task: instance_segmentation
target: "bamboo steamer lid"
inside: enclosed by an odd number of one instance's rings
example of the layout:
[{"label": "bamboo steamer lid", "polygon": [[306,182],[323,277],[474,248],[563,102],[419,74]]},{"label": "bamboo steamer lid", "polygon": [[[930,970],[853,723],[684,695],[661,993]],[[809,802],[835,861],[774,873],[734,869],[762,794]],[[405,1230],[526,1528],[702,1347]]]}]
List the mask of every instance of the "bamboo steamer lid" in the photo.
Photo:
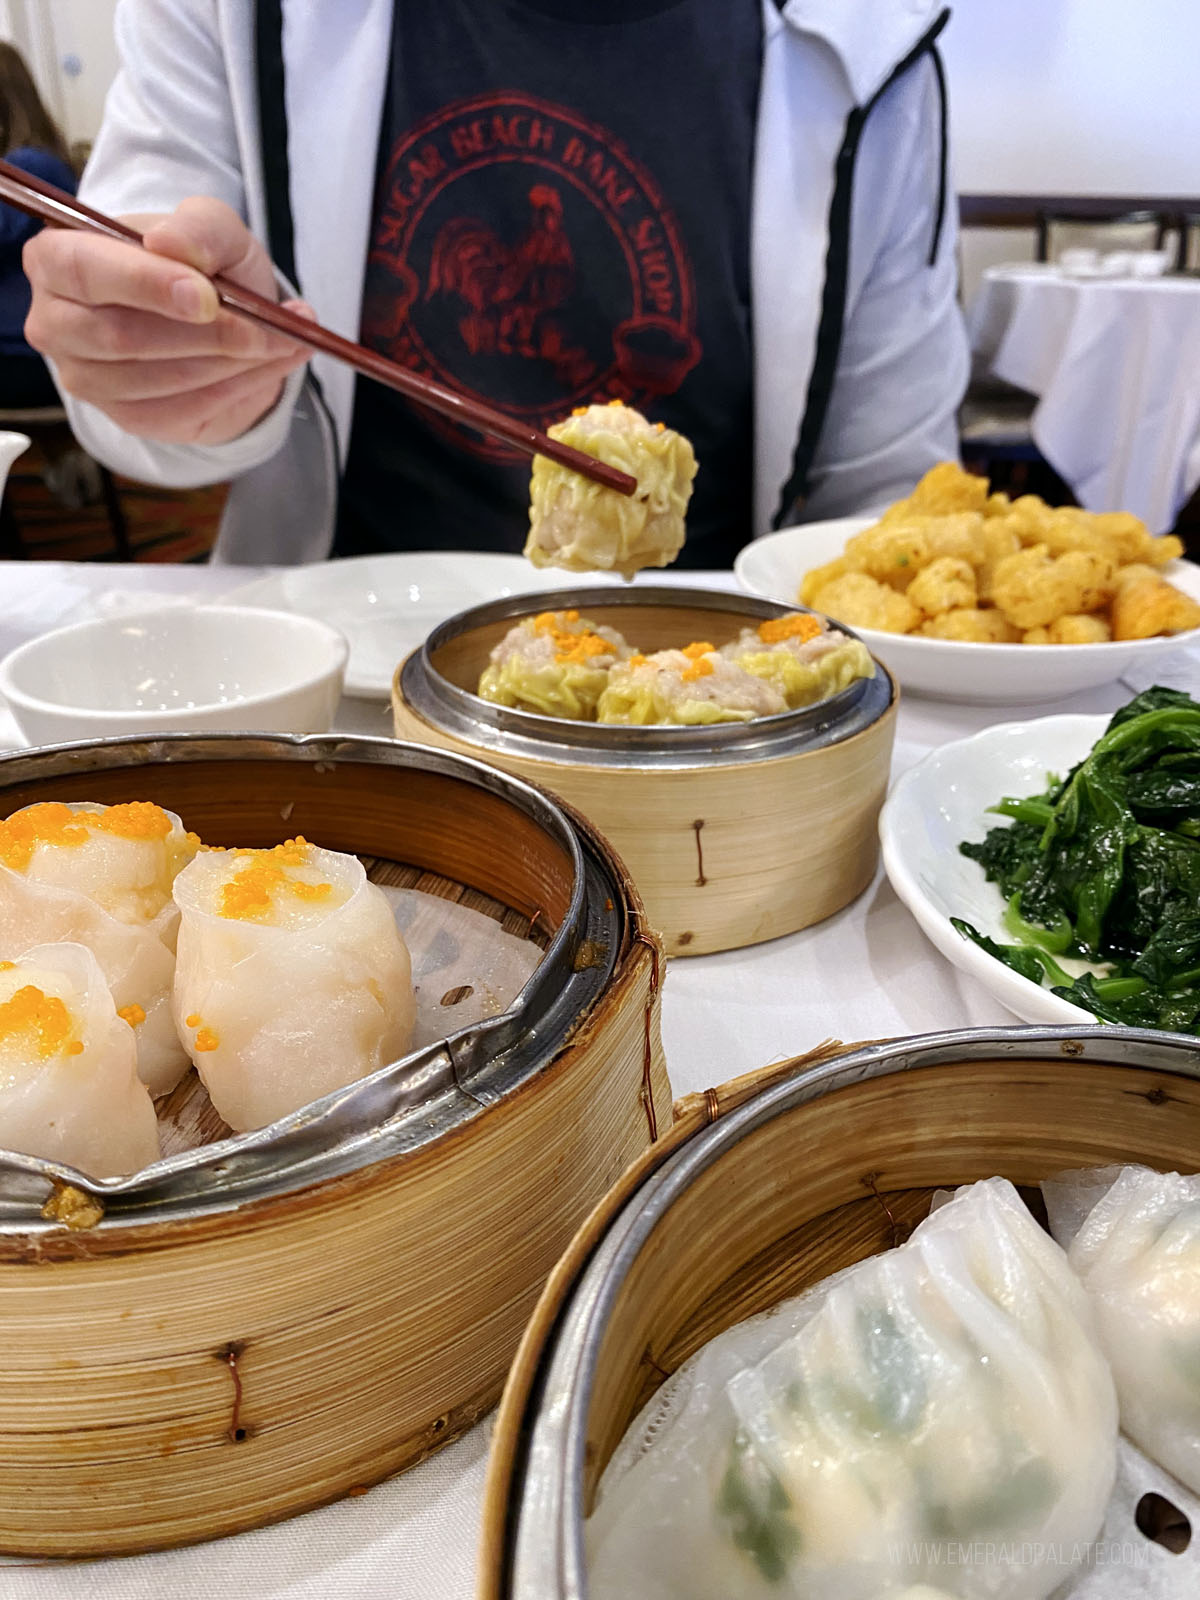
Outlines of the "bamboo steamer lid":
[{"label": "bamboo steamer lid", "polygon": [[293,833],[420,875],[420,884],[542,930],[546,954],[513,1007],[262,1130],[175,1156],[129,1179],[90,1182],[68,1168],[0,1153],[0,1554],[90,1556],[147,1550],[235,1532],[315,1506],[409,1466],[469,1428],[493,1403],[541,1284],[581,1220],[627,1164],[669,1126],[670,1100],[659,1034],[659,950],[619,859],[589,825],[510,777],[454,756],[379,739],[242,736],[120,740],[19,755],[0,761],[2,814],[39,799],[156,800],[210,841],[265,846]]},{"label": "bamboo steamer lid", "polygon": [[1029,1186],[1068,1168],[1133,1163],[1188,1172],[1200,1170],[1200,1056],[1193,1038],[1147,1031],[1086,1026],[965,1031],[892,1041],[845,1054],[835,1045],[678,1102],[671,1134],[629,1170],[584,1224],[546,1286],[514,1362],[496,1425],[486,1491],[478,1590],[479,1600],[587,1600],[582,1528],[601,1474],[630,1422],[662,1382],[717,1333],[888,1247],[927,1213],[933,1191],[1000,1175]]},{"label": "bamboo steamer lid", "polygon": [[825,703],[751,722],[703,727],[624,727],[573,722],[495,706],[473,693],[492,648],[521,617],[547,610],[579,609],[592,621],[615,628],[646,652],[703,638],[721,647],[746,627],[797,609],[751,596],[665,586],[618,589],[606,585],[517,596],[473,608],[446,622],[397,670],[392,688],[396,735],[475,755],[553,792],[591,819],[621,852],[669,955],[696,955],[753,944],[799,930],[842,909],[872,881],[878,857],[877,820],[888,783],[898,692],[883,666]]}]

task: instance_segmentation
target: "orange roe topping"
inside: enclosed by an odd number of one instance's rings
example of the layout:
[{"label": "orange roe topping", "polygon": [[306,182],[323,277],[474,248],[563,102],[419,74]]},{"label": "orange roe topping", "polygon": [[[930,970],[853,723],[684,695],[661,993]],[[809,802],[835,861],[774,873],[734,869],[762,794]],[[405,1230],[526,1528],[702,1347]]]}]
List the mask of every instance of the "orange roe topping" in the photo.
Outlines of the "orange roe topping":
[{"label": "orange roe topping", "polygon": [[193,1013],[185,1018],[185,1025],[190,1028],[196,1028],[201,1027],[202,1019],[199,1014]]},{"label": "orange roe topping", "polygon": [[683,682],[693,682],[704,676],[711,675],[714,671],[714,665],[711,658],[715,648],[710,642],[694,642],[683,649],[682,654],[688,658],[691,664],[683,669],[679,675]]},{"label": "orange roe topping", "polygon": [[194,1042],[194,1048],[197,1053],[206,1053],[216,1050],[219,1046],[219,1040],[217,1035],[211,1028],[203,1027],[197,1032]]},{"label": "orange roe topping", "polygon": [[587,665],[594,657],[615,654],[612,644],[585,624],[582,630],[576,631],[564,624],[579,623],[580,615],[577,609],[559,613],[545,612],[533,617],[534,632],[551,637],[555,647],[555,663]]},{"label": "orange roe topping", "polygon": [[665,431],[665,424],[660,421],[654,424],[655,431],[660,432]]},{"label": "orange roe topping", "polygon": [[823,631],[820,621],[814,616],[804,613],[795,613],[788,616],[766,620],[759,625],[757,631],[760,638],[765,644],[775,644],[792,638],[804,642],[817,636]]},{"label": "orange roe topping", "polygon": [[536,632],[543,634],[557,635],[565,631],[563,624],[578,621],[580,616],[577,608],[563,612],[555,612],[549,611],[538,614],[533,618],[533,625]]},{"label": "orange roe topping", "polygon": [[607,403],[611,407],[622,407],[624,403],[620,398],[613,398]]},{"label": "orange roe topping", "polygon": [[33,985],[26,985],[12,994],[8,1000],[0,1004],[0,1043],[9,1042],[23,1045],[45,1061],[61,1053],[78,1054],[83,1050],[82,1042],[70,1038],[74,1028],[74,1018],[61,998],[49,996]]},{"label": "orange roe topping", "polygon": [[251,858],[251,863],[236,874],[222,889],[218,914],[226,918],[253,921],[268,921],[274,909],[273,896],[277,893],[285,893],[303,901],[314,902],[326,899],[333,891],[330,883],[314,884],[288,877],[286,868],[308,865],[310,845],[299,836],[295,839],[265,850],[239,850],[234,854]]},{"label": "orange roe topping", "polygon": [[0,971],[15,970],[15,963],[10,961],[0,961]]},{"label": "orange roe topping", "polygon": [[583,406],[577,406],[572,409],[571,416],[579,416],[585,414],[587,407]]},{"label": "orange roe topping", "polygon": [[640,667],[646,664],[648,660],[647,656],[640,652],[636,652],[626,660],[625,666],[631,669],[636,667]]},{"label": "orange roe topping", "polygon": [[595,657],[613,654],[613,648],[610,642],[596,633],[587,632],[579,635],[567,635],[556,640],[557,647],[554,661],[560,664],[585,664]]},{"label": "orange roe topping", "polygon": [[42,802],[29,807],[0,823],[0,862],[14,871],[26,870],[38,845],[73,847],[84,844],[93,832],[101,832],[132,840],[154,840],[167,838],[173,825],[165,810],[151,802],[131,802],[111,806],[100,812],[74,811],[63,802]]},{"label": "orange roe topping", "polygon": [[143,1008],[134,1002],[117,1010],[117,1015],[132,1028],[137,1026],[145,1021],[146,1014]]}]

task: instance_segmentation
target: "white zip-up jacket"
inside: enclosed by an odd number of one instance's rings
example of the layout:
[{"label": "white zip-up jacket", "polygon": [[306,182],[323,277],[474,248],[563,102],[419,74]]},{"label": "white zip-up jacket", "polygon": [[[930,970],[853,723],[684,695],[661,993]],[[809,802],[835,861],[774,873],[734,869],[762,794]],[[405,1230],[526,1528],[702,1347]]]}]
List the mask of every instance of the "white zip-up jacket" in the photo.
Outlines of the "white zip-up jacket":
[{"label": "white zip-up jacket", "polygon": [[[752,197],[751,270],[755,416],[755,532],[760,535],[801,507],[807,519],[845,514],[905,493],[930,465],[957,454],[955,415],[967,378],[967,345],[956,296],[956,226],[946,182],[944,85],[931,42],[939,23],[937,0],[762,0],[764,36]],[[122,67],[80,192],[84,199],[110,214],[167,212],[190,194],[214,195],[240,212],[259,238],[270,239],[255,58],[255,0],[123,0],[116,17]],[[357,338],[371,228],[376,149],[388,74],[393,5],[407,0],[283,0],[282,55],[297,287],[327,327]],[[332,540],[339,475],[349,444],[354,388],[353,371],[320,355],[292,378],[277,406],[254,428],[226,445],[199,447],[154,443],[128,434],[90,405],[67,400],[73,426],[83,446],[112,468],[134,478],[182,488],[233,479],[216,559],[244,562],[297,562],[324,558]]]}]

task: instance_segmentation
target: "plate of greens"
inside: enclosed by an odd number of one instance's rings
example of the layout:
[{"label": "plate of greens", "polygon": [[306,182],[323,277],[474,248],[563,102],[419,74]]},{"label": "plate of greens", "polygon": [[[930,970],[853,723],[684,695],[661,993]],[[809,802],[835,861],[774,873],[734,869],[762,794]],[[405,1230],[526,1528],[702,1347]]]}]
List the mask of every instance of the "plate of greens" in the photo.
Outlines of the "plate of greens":
[{"label": "plate of greens", "polygon": [[880,826],[885,869],[898,895],[939,950],[1026,1022],[1095,1021],[1200,1035],[1200,703],[1178,690],[1151,687],[1112,716],[1060,716],[1000,725],[940,748],[900,779],[883,809]]}]

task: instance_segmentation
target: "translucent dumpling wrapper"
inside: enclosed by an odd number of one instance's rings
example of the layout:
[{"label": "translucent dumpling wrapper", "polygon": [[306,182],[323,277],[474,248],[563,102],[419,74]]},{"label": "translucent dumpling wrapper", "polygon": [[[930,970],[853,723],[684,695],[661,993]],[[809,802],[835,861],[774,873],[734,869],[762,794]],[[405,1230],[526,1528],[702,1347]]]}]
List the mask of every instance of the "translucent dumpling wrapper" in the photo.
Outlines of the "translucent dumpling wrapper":
[{"label": "translucent dumpling wrapper", "polygon": [[1200,1495],[1200,1176],[1158,1173],[1141,1166],[1071,1174],[1044,1186],[1052,1231],[1068,1248],[1068,1258],[1091,1298],[1102,1344],[1114,1372],[1123,1430],[1147,1455]]},{"label": "translucent dumpling wrapper", "polygon": [[536,567],[552,566],[574,571],[602,570],[629,577],[642,568],[667,566],[678,554],[685,540],[685,517],[697,465],[690,441],[661,424],[652,423],[635,410],[617,401],[580,408],[564,421],[547,429],[550,436],[636,477],[639,488],[630,497],[603,486],[543,456],[534,456],[531,483],[530,529],[524,554]]},{"label": "translucent dumpling wrapper", "polygon": [[385,895],[369,882],[358,858],[315,847],[299,838],[272,849],[201,853],[179,876],[174,892],[181,911],[175,991],[176,1024],[218,1113],[237,1132],[262,1127],[402,1056],[410,1044],[415,1012],[409,955]]},{"label": "translucent dumpling wrapper", "polygon": [[1111,1376],[1095,1338],[1088,1301],[1059,1247],[1038,1227],[1010,1183],[994,1179],[960,1190],[900,1247],[849,1268],[802,1297],[723,1333],[674,1375],[631,1426],[605,1472],[586,1532],[591,1600],[802,1600],[899,1600],[926,1585],[962,1600],[1042,1600],[1060,1585],[1101,1527],[1116,1472],[1116,1405]]},{"label": "translucent dumpling wrapper", "polygon": [[139,1075],[155,1096],[173,1089],[190,1066],[176,1032],[170,1008],[179,914],[172,897],[175,877],[200,846],[175,815],[147,801],[118,804],[44,802],[22,809],[0,823],[0,948],[18,952],[38,943],[66,941],[83,944],[96,956],[117,1007],[134,1024]]},{"label": "translucent dumpling wrapper", "polygon": [[857,679],[872,677],[875,666],[864,644],[826,626],[821,619],[809,613],[798,613],[766,620],[755,628],[745,628],[736,641],[724,647],[721,653],[748,672],[773,684],[791,710],[823,701],[842,691]]},{"label": "translucent dumpling wrapper", "polygon": [[770,681],[751,673],[716,650],[711,643],[699,641],[681,649],[665,649],[650,655],[637,654],[611,668],[608,684],[597,704],[597,720],[603,723],[701,725],[747,721],[757,717],[776,714],[787,709],[783,694]]},{"label": "translucent dumpling wrapper", "polygon": [[609,668],[632,653],[618,631],[592,623],[574,610],[542,613],[520,620],[491,651],[489,664],[481,676],[477,691],[482,697],[500,705],[573,720],[589,720],[595,717],[596,705],[608,682]]},{"label": "translucent dumpling wrapper", "polygon": [[12,960],[0,961],[0,1148],[70,1165],[97,1179],[133,1173],[159,1159],[158,1125],[151,1096],[137,1074],[134,1034],[129,1022],[119,1017],[99,965],[90,951],[77,943],[34,946]]}]

